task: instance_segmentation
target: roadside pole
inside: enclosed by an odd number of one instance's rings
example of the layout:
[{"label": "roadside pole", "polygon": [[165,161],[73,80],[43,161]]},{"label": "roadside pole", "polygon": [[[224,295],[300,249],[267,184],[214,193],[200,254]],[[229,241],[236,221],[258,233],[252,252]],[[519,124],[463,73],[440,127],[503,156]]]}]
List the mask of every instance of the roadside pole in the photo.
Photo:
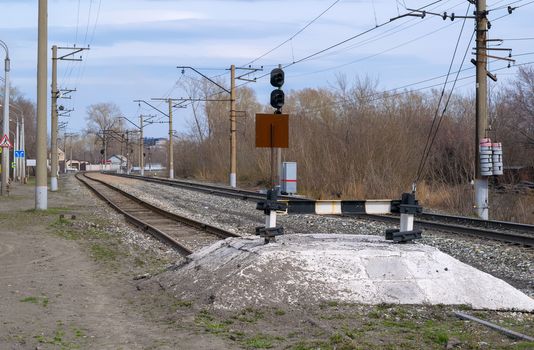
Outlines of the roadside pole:
[{"label": "roadside pole", "polygon": [[37,138],[36,169],[36,183],[35,210],[47,210],[47,124],[46,103],[47,87],[46,89],[47,77],[47,48],[48,44],[47,39],[48,26],[47,15],[48,0],[39,0],[38,47],[37,93]]},{"label": "roadside pole", "polygon": [[168,151],[168,175],[169,179],[174,179],[173,157],[173,116],[172,112],[173,106],[173,100],[169,98],[168,102],[169,108],[169,130]]},{"label": "roadside pole", "polygon": [[[57,47],[55,44],[52,48],[52,68],[51,75],[52,73],[51,96],[51,167],[50,190],[53,192],[58,191],[58,146],[57,142],[58,138],[58,118],[57,101],[59,93],[57,87]],[[64,148],[64,153],[66,156],[66,151]],[[65,163],[65,171],[66,169],[66,161]]]}]

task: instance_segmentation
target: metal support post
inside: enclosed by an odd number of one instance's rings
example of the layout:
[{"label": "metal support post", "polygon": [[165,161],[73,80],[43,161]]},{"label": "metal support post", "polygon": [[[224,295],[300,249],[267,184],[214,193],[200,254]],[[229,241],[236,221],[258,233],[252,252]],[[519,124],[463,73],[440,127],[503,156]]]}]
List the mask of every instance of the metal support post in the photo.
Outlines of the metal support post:
[{"label": "metal support post", "polygon": [[421,238],[421,230],[414,230],[414,217],[416,213],[421,213],[422,209],[415,197],[415,192],[410,193],[403,193],[402,198],[399,204],[400,220],[400,229],[386,229],[385,235],[387,240],[391,240],[397,243],[404,243]]},{"label": "metal support post", "polygon": [[230,118],[231,122],[230,133],[230,146],[231,150],[230,165],[230,186],[235,188],[237,185],[237,174],[236,176],[237,168],[237,136],[236,132],[237,127],[236,116],[236,93],[235,74],[236,70],[235,65],[231,65],[231,79],[230,102]]},{"label": "metal support post", "polygon": [[[58,191],[58,178],[59,168],[58,163],[59,159],[58,152],[58,118],[57,101],[59,93],[57,87],[57,47],[55,44],[52,48],[52,68],[51,75],[52,73],[51,94],[51,167],[50,190],[53,192]],[[66,152],[64,158],[65,164],[65,172],[66,170]]]},{"label": "metal support post", "polygon": [[47,124],[46,103],[47,87],[46,89],[47,77],[47,39],[48,25],[47,14],[48,0],[39,0],[39,7],[38,42],[38,53],[37,88],[37,139],[36,170],[36,187],[35,210],[47,210]]},{"label": "metal support post", "polygon": [[174,179],[174,175],[173,152],[173,116],[172,112],[173,106],[173,100],[169,98],[168,102],[169,108],[169,130],[168,151],[168,175],[169,179]]},{"label": "metal support post", "polygon": [[265,244],[276,241],[276,236],[282,235],[284,231],[282,226],[276,226],[276,217],[277,219],[276,211],[278,210],[283,211],[287,210],[287,204],[278,202],[277,199],[277,192],[274,190],[269,190],[266,197],[266,201],[262,201],[257,203],[256,210],[262,210],[266,216],[265,217],[265,226],[256,227],[255,233],[264,239]]},{"label": "metal support post", "polygon": [[488,26],[488,21],[486,15],[486,0],[478,0],[476,3],[476,64],[476,124],[475,147],[476,156],[475,165],[475,207],[477,216],[486,220],[489,218],[488,207],[489,202],[488,189],[488,178],[481,175],[480,164],[480,154],[479,147],[481,139],[485,138],[488,124],[487,115],[487,68],[486,41]]}]

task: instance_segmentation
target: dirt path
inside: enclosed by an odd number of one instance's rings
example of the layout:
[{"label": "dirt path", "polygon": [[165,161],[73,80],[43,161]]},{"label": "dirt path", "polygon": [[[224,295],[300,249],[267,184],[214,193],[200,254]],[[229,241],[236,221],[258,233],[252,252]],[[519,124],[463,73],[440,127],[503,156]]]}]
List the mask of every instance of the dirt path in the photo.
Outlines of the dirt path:
[{"label": "dirt path", "polygon": [[[0,349],[202,349],[227,348],[219,338],[205,334],[200,341],[192,330],[169,329],[166,321],[149,312],[155,304],[161,303],[158,296],[148,295],[136,288],[137,282],[132,277],[160,268],[175,257],[157,242],[147,242],[148,238],[128,234],[134,231],[121,223],[110,230],[106,223],[109,210],[97,201],[71,177],[62,183],[62,192],[49,194],[49,210],[44,213],[30,211],[34,207],[32,186],[15,186],[10,198],[0,200]],[[154,245],[159,252],[150,252],[149,245]],[[67,214],[66,219],[59,220],[60,213]],[[75,220],[70,219],[70,215],[77,215]]]}]

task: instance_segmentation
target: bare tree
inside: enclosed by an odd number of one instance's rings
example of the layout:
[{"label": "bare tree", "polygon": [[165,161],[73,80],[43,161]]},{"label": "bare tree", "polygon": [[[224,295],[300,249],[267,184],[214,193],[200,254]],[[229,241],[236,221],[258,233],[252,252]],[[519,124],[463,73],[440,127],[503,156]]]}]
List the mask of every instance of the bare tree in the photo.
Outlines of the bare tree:
[{"label": "bare tree", "polygon": [[91,134],[98,135],[102,143],[104,153],[111,152],[119,152],[121,148],[121,139],[116,135],[121,135],[124,128],[124,120],[122,119],[123,115],[118,106],[113,103],[100,103],[91,105],[87,109],[87,115],[86,120],[87,122],[86,133]]}]

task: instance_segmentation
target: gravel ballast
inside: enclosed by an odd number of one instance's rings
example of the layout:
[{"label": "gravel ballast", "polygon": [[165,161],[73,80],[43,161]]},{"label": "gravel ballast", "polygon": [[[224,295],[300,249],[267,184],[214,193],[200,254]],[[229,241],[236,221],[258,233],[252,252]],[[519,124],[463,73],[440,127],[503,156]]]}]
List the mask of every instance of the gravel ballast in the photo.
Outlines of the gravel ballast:
[{"label": "gravel ballast", "polygon": [[[113,176],[98,175],[120,188],[148,202],[164,209],[211,225],[218,226],[242,236],[254,234],[256,227],[264,224],[264,216],[262,212],[255,209],[255,203],[238,199],[216,196],[194,191],[147,182]],[[486,240],[433,231],[424,231],[421,243],[437,248],[459,260],[505,281],[531,297],[534,297],[534,249],[525,247],[511,245],[495,241]],[[363,219],[312,215],[280,215],[277,220],[287,234],[302,233],[325,233],[375,235],[383,236],[386,229],[392,225]]]}]

